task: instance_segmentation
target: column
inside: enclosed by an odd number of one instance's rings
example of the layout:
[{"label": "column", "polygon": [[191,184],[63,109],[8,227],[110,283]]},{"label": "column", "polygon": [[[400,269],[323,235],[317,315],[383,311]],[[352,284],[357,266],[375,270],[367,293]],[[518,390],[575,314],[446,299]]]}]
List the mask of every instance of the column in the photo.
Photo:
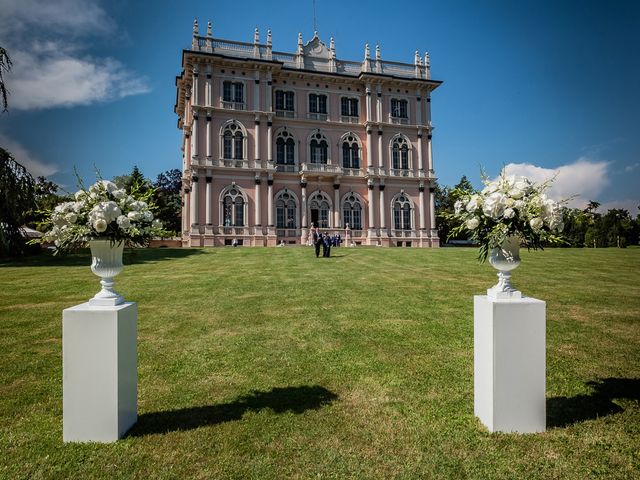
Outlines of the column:
[{"label": "column", "polygon": [[268,203],[268,227],[272,227],[274,226],[273,217],[273,180],[272,178],[268,178]]},{"label": "column", "polygon": [[372,180],[368,185],[368,212],[369,228],[368,233],[369,231],[369,237],[373,237],[374,227],[374,195],[373,193],[374,185]]},{"label": "column", "polygon": [[384,154],[382,138],[383,133],[382,130],[378,130],[378,166],[383,169],[385,165],[384,160]]},{"label": "column", "polygon": [[301,182],[302,195],[301,204],[301,224],[302,228],[308,228],[307,221],[307,194],[306,190],[307,184],[306,180],[303,178]]},{"label": "column", "polygon": [[416,93],[417,97],[416,98],[416,124],[421,126],[422,122],[422,110],[421,95],[421,91],[417,89]]},{"label": "column", "polygon": [[372,104],[371,95],[371,86],[367,84],[366,89],[366,121],[369,122],[371,121]]},{"label": "column", "polygon": [[210,158],[212,155],[212,118],[209,111],[207,112],[206,121],[206,156]]},{"label": "column", "polygon": [[273,161],[272,154],[272,148],[273,140],[272,142],[273,131],[272,122],[270,117],[267,124],[267,159],[270,165]]},{"label": "column", "polygon": [[417,137],[418,139],[418,145],[417,149],[418,157],[418,168],[421,173],[423,170],[423,165],[422,144],[422,132],[420,129]]},{"label": "column", "polygon": [[260,155],[260,123],[259,116],[256,116],[255,121],[254,149],[255,168],[261,168],[260,162],[261,158]]},{"label": "column", "polygon": [[373,166],[372,145],[372,132],[370,128],[367,128],[367,165],[370,170]]},{"label": "column", "polygon": [[377,121],[378,123],[382,122],[382,89],[381,85],[377,85]]},{"label": "column", "polygon": [[435,204],[435,189],[434,187],[430,187],[429,192],[430,190],[430,228],[432,231],[432,235],[437,234],[435,233],[436,227]]},{"label": "column", "polygon": [[205,103],[207,107],[211,107],[212,105],[212,76],[210,72],[209,71],[206,75],[205,86]]},{"label": "column", "polygon": [[422,183],[419,187],[419,226],[420,230],[424,230],[425,228],[425,210],[426,206],[424,200],[424,188],[425,188],[423,184]]},{"label": "column", "polygon": [[194,112],[193,115],[192,127],[191,138],[191,151],[192,157],[196,157],[199,155],[198,144],[198,117],[197,112]]},{"label": "column", "polygon": [[199,105],[199,77],[197,68],[198,67],[194,68],[193,77],[193,82],[192,105]]},{"label": "column", "polygon": [[212,225],[212,176],[205,176],[206,184],[205,198],[206,202],[205,208],[206,224],[208,226]]},{"label": "column", "polygon": [[272,106],[272,100],[273,96],[272,91],[272,76],[271,72],[267,72],[267,81],[266,102],[266,110],[267,112],[271,112],[273,111]]},{"label": "column", "polygon": [[429,133],[427,137],[427,156],[428,168],[430,173],[433,173],[433,169],[432,148],[432,135]]},{"label": "column", "polygon": [[256,228],[261,226],[261,179],[258,173],[255,178],[255,223]]},{"label": "column", "polygon": [[255,74],[254,87],[253,110],[255,111],[259,111],[261,110],[260,99],[260,75],[259,71],[256,71]]},{"label": "column", "polygon": [[379,186],[379,199],[380,221],[380,227],[383,232],[386,230],[386,220],[385,216],[386,210],[385,197],[384,193],[385,187],[384,183],[381,182]]},{"label": "column", "polygon": [[184,194],[182,198],[182,232],[188,231],[190,227],[189,222],[190,218],[188,210],[188,206],[190,206],[190,191],[189,187],[184,189]]},{"label": "column", "polygon": [[340,186],[338,183],[334,183],[333,188],[334,186],[334,228],[340,228],[340,192],[339,190]]},{"label": "column", "polygon": [[192,178],[192,185],[190,199],[190,220],[191,226],[199,225],[198,224],[198,177],[194,175]]}]

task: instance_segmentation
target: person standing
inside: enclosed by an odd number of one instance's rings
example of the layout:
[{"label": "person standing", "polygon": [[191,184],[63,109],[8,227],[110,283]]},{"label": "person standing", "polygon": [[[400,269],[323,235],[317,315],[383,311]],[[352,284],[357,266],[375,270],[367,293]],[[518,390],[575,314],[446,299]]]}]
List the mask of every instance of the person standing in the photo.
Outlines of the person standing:
[{"label": "person standing", "polygon": [[319,256],[320,249],[321,243],[323,246],[323,242],[322,235],[319,231],[315,230],[314,229],[313,238],[315,249],[315,254],[317,259]]},{"label": "person standing", "polygon": [[330,251],[332,242],[332,238],[329,234],[325,234],[324,236],[324,240],[323,245],[324,246],[323,253],[323,257],[330,257]]}]

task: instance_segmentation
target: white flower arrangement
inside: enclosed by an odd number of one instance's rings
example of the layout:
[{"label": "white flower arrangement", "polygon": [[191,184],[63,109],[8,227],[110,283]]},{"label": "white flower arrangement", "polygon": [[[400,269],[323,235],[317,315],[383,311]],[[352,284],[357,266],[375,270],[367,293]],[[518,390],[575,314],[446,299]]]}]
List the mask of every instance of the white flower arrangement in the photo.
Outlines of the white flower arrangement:
[{"label": "white flower arrangement", "polygon": [[154,236],[161,236],[165,233],[159,220],[154,218],[149,199],[151,192],[142,195],[136,194],[136,188],[130,195],[123,189],[119,189],[115,183],[105,180],[100,180],[86,189],[81,189],[74,194],[74,200],[59,204],[50,212],[49,227],[39,242],[54,243],[55,252],[66,251],[87,246],[88,242],[95,239],[108,239],[115,243],[124,242],[131,246],[143,246]]},{"label": "white flower arrangement", "polygon": [[483,176],[484,188],[480,191],[453,190],[452,194],[458,198],[454,205],[454,213],[450,214],[444,213],[445,217],[458,221],[460,225],[452,230],[450,237],[463,233],[469,234],[471,239],[479,243],[480,247],[478,257],[481,262],[485,261],[491,249],[500,247],[507,237],[517,236],[526,247],[532,249],[542,248],[546,244],[562,243],[561,233],[564,228],[562,206],[563,202],[557,202],[547,197],[545,192],[550,187],[551,181],[537,185],[525,177],[508,176],[503,172],[496,180],[490,181]]}]

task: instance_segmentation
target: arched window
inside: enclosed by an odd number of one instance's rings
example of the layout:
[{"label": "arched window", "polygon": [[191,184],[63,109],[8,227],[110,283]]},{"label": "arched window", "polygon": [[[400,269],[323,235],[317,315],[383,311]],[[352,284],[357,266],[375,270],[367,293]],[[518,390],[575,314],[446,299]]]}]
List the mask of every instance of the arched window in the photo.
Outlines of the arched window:
[{"label": "arched window", "polygon": [[310,162],[318,164],[327,164],[328,156],[328,142],[325,136],[319,130],[312,134],[310,141]]},{"label": "arched window", "polygon": [[330,228],[330,217],[331,205],[327,195],[322,192],[315,192],[310,198],[309,202],[310,222],[320,228]]},{"label": "arched window", "polygon": [[360,168],[360,147],[358,137],[354,134],[350,132],[342,137],[342,146],[343,168]]},{"label": "arched window", "polygon": [[221,155],[223,159],[230,160],[230,159],[241,160],[245,159],[246,145],[246,132],[243,126],[239,122],[233,121],[229,121],[221,128]]},{"label": "arched window", "polygon": [[245,218],[246,200],[240,189],[234,184],[224,190],[221,195],[221,207],[222,213],[221,217],[223,221],[223,226],[228,227],[236,227],[245,225]]},{"label": "arched window", "polygon": [[276,227],[279,228],[293,229],[297,228],[297,206],[296,199],[292,192],[286,189],[279,193],[276,198]]},{"label": "arched window", "polygon": [[391,147],[392,169],[401,169],[405,170],[409,169],[409,143],[407,139],[403,136],[398,135],[392,139]]},{"label": "arched window", "polygon": [[295,141],[291,133],[285,127],[277,134],[276,143],[276,162],[278,171],[294,171],[293,165],[295,165]]},{"label": "arched window", "polygon": [[343,225],[346,229],[347,224],[351,229],[358,230],[362,230],[362,204],[359,198],[351,191],[343,200]]},{"label": "arched window", "polygon": [[412,207],[411,202],[407,195],[403,193],[401,193],[395,197],[392,206],[393,210],[394,228],[397,230],[411,230],[412,226],[412,220],[411,216],[412,212]]}]

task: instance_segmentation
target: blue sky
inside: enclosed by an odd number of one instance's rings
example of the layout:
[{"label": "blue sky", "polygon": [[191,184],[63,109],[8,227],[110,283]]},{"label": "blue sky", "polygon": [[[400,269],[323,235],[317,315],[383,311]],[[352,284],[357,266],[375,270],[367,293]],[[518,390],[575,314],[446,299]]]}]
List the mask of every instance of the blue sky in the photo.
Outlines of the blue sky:
[{"label": "blue sky", "polygon": [[[432,77],[445,82],[432,95],[434,165],[441,184],[453,185],[464,173],[478,186],[481,166],[493,176],[506,164],[509,170],[541,180],[558,173],[553,194],[564,197],[578,193],[573,206],[595,199],[607,207],[625,207],[635,214],[640,200],[640,37],[640,1],[546,1],[405,1],[364,3],[316,0],[317,29],[323,42],[334,36],[338,59],[362,60],[365,43],[381,45],[382,59],[412,63],[415,49],[431,53]],[[252,42],[254,28],[258,26],[263,41],[268,27],[272,29],[274,50],[294,52],[299,31],[307,42],[313,35],[313,0],[234,3],[214,1],[169,1],[139,2],[84,0],[0,0],[3,21],[0,27],[0,43],[10,51],[15,67],[5,78],[11,92],[9,113],[0,116],[0,146],[8,149],[32,171],[74,189],[74,165],[85,179],[92,182],[96,166],[105,178],[129,172],[136,163],[149,178],[171,168],[180,168],[180,134],[173,108],[175,101],[174,77],[180,73],[181,50],[190,46],[193,18],[198,17],[202,28],[211,19],[214,37]]]}]

